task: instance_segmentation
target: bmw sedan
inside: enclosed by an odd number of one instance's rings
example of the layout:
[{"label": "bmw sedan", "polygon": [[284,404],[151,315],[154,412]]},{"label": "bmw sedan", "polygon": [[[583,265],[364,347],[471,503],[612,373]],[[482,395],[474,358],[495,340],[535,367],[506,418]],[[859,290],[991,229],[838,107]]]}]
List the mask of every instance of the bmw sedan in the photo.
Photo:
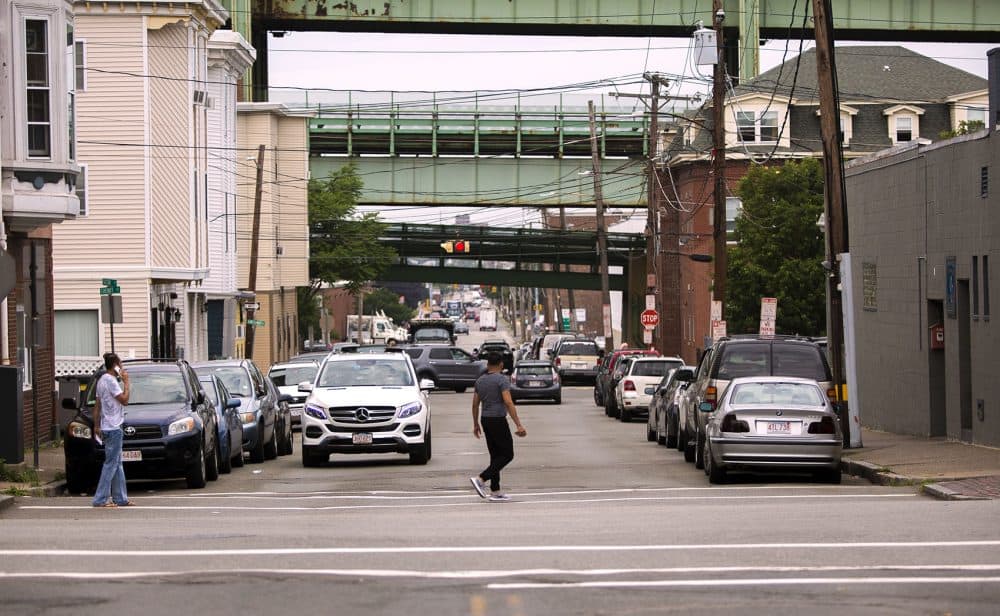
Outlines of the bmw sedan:
[{"label": "bmw sedan", "polygon": [[728,386],[714,411],[712,403],[702,403],[698,412],[708,413],[704,449],[704,469],[711,483],[723,483],[730,471],[784,470],[812,472],[820,479],[833,483],[841,483],[840,463],[843,439],[838,418],[821,387],[814,380],[784,377],[746,377],[734,379]]}]

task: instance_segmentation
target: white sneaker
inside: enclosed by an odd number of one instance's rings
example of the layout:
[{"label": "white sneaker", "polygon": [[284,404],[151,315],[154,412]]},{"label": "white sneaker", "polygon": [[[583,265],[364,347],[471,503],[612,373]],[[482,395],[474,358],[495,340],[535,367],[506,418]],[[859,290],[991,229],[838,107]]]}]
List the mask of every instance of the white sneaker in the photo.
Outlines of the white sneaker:
[{"label": "white sneaker", "polygon": [[470,477],[470,481],[478,494],[482,498],[487,498],[487,493],[486,488],[481,479],[477,476],[472,476],[474,477]]},{"label": "white sneaker", "polygon": [[509,496],[502,492],[494,492],[489,496],[488,500],[495,502],[504,502],[512,500]]}]

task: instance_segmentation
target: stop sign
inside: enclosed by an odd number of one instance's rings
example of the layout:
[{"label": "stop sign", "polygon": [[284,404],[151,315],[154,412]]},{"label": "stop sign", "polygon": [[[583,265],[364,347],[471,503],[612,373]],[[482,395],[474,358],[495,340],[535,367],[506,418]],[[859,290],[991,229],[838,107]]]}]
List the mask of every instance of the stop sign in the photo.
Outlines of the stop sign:
[{"label": "stop sign", "polygon": [[658,324],[659,320],[659,316],[657,311],[651,309],[647,309],[642,312],[640,316],[640,320],[643,326],[648,329],[654,329]]}]

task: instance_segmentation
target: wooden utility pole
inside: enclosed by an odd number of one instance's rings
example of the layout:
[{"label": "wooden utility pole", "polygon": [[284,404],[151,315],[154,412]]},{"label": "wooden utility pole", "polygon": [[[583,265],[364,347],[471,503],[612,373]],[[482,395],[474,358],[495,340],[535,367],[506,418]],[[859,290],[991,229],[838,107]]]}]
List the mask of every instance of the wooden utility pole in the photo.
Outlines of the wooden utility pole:
[{"label": "wooden utility pole", "polygon": [[840,113],[834,50],[834,27],[830,0],[813,0],[821,128],[823,151],[827,256],[830,265],[828,275],[828,347],[834,382],[837,394],[838,410],[844,435],[845,443],[850,443],[850,427],[842,397],[842,387],[845,382],[843,353],[844,345],[844,327],[842,307],[840,268],[840,255],[849,252],[848,224],[841,139],[839,121]]},{"label": "wooden utility pole", "polygon": [[[663,290],[660,286],[660,260],[659,247],[660,241],[658,197],[659,193],[656,174],[659,133],[658,122],[660,79],[657,74],[645,74],[644,78],[650,82],[651,88],[650,111],[650,132],[648,145],[647,196],[647,220],[646,275],[652,274],[655,280],[654,295],[655,309],[662,319],[663,309]],[[654,348],[662,350],[662,338],[663,326],[655,328],[651,338]]]},{"label": "wooden utility pole", "polygon": [[[575,317],[575,300],[573,288],[567,288],[568,300],[568,305],[570,312],[570,321],[571,325]],[[565,211],[565,207],[560,205],[559,209],[560,229],[564,234],[567,229]],[[570,272],[572,267],[568,264],[564,264],[563,267],[564,271]]]},{"label": "wooden utility pole", "polygon": [[715,300],[723,303],[723,320],[727,282],[727,244],[726,221],[726,162],[725,117],[726,70],[725,57],[723,0],[713,0],[713,21],[716,34],[717,60],[714,69],[713,92],[713,155],[712,170],[714,181],[713,193],[714,199],[713,217],[714,269],[713,296]]},{"label": "wooden utility pole", "polygon": [[600,162],[596,128],[596,114],[593,100],[589,100],[588,105],[592,160],[592,169],[596,215],[596,230],[599,258],[602,300],[602,327],[605,339],[605,351],[610,353],[613,349],[613,331],[608,324],[610,320],[610,296],[606,230],[604,216],[603,196],[600,173]]},{"label": "wooden utility pole", "polygon": [[[265,145],[261,144],[258,149],[256,164],[256,177],[251,239],[248,285],[248,290],[252,293],[256,294],[256,284],[258,264],[260,225]],[[252,360],[253,354],[255,331],[255,325],[249,324],[255,315],[255,310],[251,308],[246,311],[247,326],[246,324],[245,357]]]}]

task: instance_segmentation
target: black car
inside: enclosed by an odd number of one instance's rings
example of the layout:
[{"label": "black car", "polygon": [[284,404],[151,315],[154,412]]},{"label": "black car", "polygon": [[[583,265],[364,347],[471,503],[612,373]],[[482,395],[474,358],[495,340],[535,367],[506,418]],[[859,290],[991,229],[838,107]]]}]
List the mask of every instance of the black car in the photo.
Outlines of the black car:
[{"label": "black car", "polygon": [[407,353],[411,358],[418,380],[429,379],[433,381],[436,389],[451,389],[462,394],[469,387],[473,386],[478,377],[486,372],[486,360],[477,360],[473,355],[458,347],[438,345],[400,345],[387,350]]},{"label": "black car", "polygon": [[557,404],[561,404],[561,380],[552,363],[547,361],[527,360],[517,363],[511,377],[511,387],[510,392],[513,401],[528,400],[550,400]]},{"label": "black car", "polygon": [[250,461],[257,463],[276,458],[278,454],[278,440],[281,427],[278,419],[279,405],[278,398],[273,389],[267,387],[266,378],[250,359],[235,359],[233,360],[219,360],[197,363],[193,367],[198,374],[215,374],[220,377],[232,395],[241,399],[240,411],[244,434],[243,449],[250,454]]},{"label": "black car", "polygon": [[[129,402],[125,409],[123,452],[125,474],[128,479],[185,477],[189,488],[203,488],[208,480],[216,480],[219,472],[217,455],[218,433],[215,410],[190,366],[183,360],[157,361],[125,361],[130,378],[131,391]],[[94,390],[103,368],[94,374],[78,408],[74,399],[64,399],[62,407],[78,411],[66,427],[64,447],[67,488],[70,492],[94,492],[104,460],[104,447],[94,439],[93,428]]]}]

